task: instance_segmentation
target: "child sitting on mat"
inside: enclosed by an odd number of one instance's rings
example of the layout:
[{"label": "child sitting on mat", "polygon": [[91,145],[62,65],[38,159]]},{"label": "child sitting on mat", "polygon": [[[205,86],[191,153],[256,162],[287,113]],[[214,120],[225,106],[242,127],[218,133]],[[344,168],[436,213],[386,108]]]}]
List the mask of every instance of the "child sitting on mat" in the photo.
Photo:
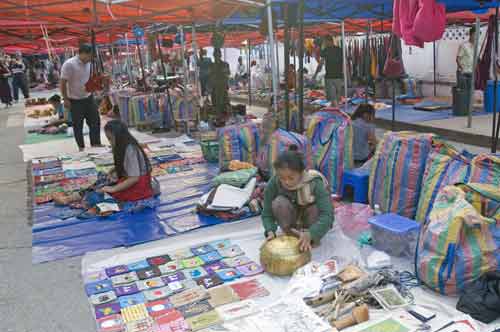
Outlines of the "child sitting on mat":
[{"label": "child sitting on mat", "polygon": [[71,118],[71,114],[68,109],[67,111],[65,108],[62,102],[61,97],[57,94],[53,94],[48,100],[49,104],[54,108],[58,117],[58,120],[54,121],[47,125],[48,126],[58,126],[62,124],[66,124],[70,126],[72,121]]},{"label": "child sitting on mat", "polygon": [[266,239],[270,240],[276,237],[278,224],[283,232],[300,237],[300,251],[310,251],[313,245],[319,245],[321,238],[331,229],[334,217],[328,182],[321,173],[313,170],[306,170],[303,157],[296,146],[292,145],[289,150],[278,157],[274,164],[275,174],[269,181],[265,190],[262,218]]},{"label": "child sitting on mat", "polygon": [[371,158],[377,146],[377,140],[375,134],[375,127],[374,123],[375,115],[375,108],[370,104],[360,104],[351,117],[353,121],[353,155],[356,167],[363,164]]},{"label": "child sitting on mat", "polygon": [[112,146],[112,150],[114,159],[114,172],[118,181],[116,185],[103,187],[98,191],[110,194],[114,198],[119,201],[135,201],[150,198],[154,195],[154,190],[152,184],[152,179],[151,174],[152,168],[146,154],[135,138],[133,137],[124,123],[118,120],[111,120],[104,127],[105,133]]}]

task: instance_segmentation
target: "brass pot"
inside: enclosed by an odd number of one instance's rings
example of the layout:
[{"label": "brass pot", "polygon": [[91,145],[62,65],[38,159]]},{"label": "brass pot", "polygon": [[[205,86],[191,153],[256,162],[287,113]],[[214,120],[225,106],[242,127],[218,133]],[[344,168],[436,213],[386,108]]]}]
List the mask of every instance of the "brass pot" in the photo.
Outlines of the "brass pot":
[{"label": "brass pot", "polygon": [[301,252],[299,248],[299,239],[295,237],[286,235],[282,235],[264,244],[260,250],[260,262],[265,271],[271,274],[282,276],[288,276],[294,273],[299,268],[308,263],[311,259],[311,252]]}]

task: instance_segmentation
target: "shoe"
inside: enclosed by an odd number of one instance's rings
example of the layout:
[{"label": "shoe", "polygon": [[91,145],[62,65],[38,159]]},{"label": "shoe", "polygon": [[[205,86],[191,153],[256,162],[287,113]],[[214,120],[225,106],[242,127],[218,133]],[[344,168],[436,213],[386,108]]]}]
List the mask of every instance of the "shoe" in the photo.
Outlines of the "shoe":
[{"label": "shoe", "polygon": [[85,150],[84,146],[83,148],[78,148],[79,150],[79,152],[84,152]]}]

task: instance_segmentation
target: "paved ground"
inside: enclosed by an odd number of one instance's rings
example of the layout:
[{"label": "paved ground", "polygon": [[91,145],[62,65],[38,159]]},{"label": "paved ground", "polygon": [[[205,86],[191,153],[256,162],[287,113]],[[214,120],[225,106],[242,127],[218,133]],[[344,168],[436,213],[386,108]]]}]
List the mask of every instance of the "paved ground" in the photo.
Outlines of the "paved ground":
[{"label": "paved ground", "polygon": [[[1,225],[0,240],[0,323],[2,332],[94,332],[95,328],[82,286],[80,275],[80,258],[76,258],[38,265],[31,265],[31,230],[28,224],[26,166],[22,161],[22,156],[18,146],[24,139],[24,130],[22,122],[23,106],[20,104],[10,110],[0,109],[0,141],[2,145],[0,156],[0,221]],[[460,145],[461,148],[467,148],[474,152],[486,151],[486,149]],[[261,114],[266,110],[252,108],[253,112]],[[384,131],[378,130],[378,136],[382,135]]]}]

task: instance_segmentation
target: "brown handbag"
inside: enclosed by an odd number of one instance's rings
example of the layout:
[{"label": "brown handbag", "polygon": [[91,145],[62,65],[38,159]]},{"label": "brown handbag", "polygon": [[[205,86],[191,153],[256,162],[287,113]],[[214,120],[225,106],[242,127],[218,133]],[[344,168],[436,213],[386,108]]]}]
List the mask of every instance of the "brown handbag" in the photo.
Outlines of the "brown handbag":
[{"label": "brown handbag", "polygon": [[386,78],[393,79],[400,78],[404,73],[404,69],[401,57],[393,57],[392,50],[393,37],[391,35],[391,38],[389,42],[389,44],[386,61],[384,65],[383,74]]}]

